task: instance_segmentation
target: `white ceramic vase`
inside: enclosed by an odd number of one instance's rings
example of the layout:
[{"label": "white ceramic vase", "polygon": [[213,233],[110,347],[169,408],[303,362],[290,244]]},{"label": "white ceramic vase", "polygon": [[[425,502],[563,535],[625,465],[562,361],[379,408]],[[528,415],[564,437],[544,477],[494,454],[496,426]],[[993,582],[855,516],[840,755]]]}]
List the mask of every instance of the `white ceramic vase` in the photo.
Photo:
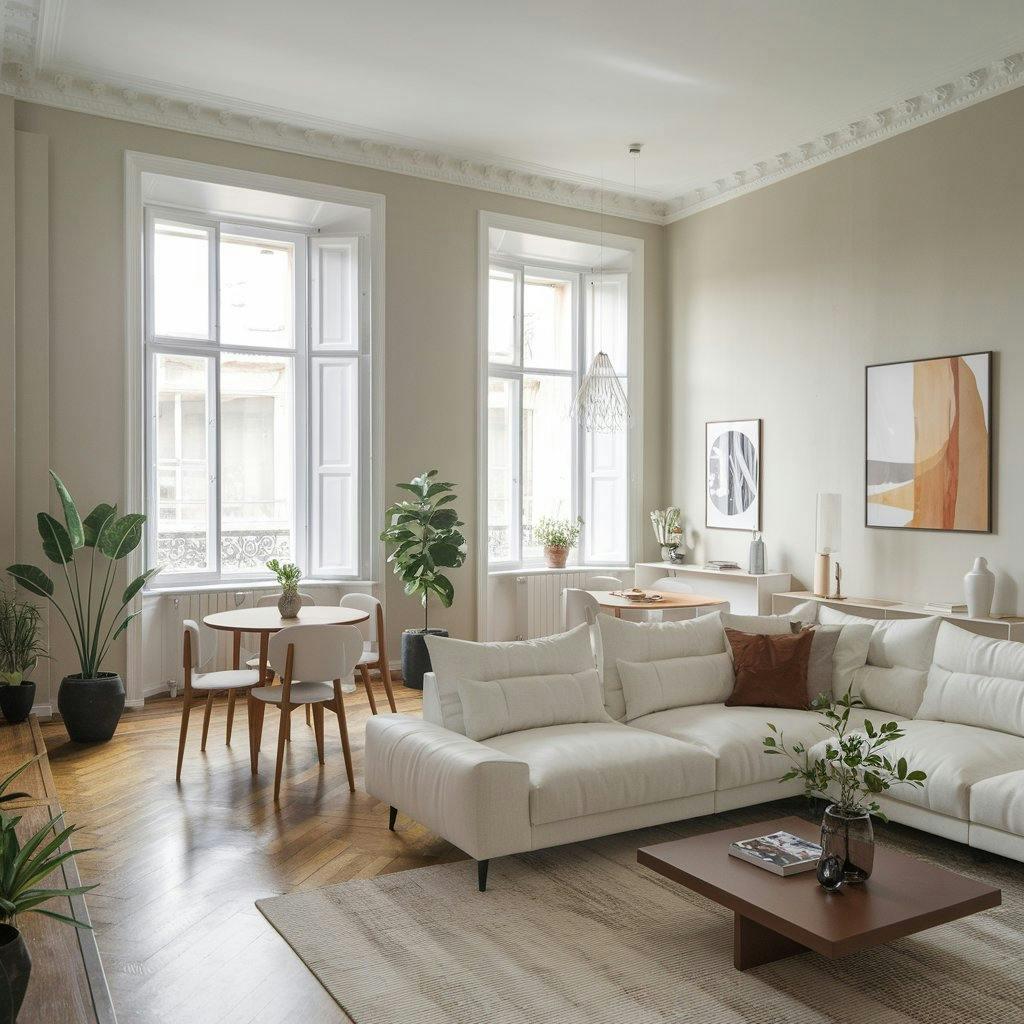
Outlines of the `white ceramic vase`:
[{"label": "white ceramic vase", "polygon": [[986,559],[980,556],[975,559],[973,567],[964,577],[965,593],[968,615],[973,618],[987,618],[991,616],[992,604],[995,585],[995,577],[992,571],[988,568]]}]

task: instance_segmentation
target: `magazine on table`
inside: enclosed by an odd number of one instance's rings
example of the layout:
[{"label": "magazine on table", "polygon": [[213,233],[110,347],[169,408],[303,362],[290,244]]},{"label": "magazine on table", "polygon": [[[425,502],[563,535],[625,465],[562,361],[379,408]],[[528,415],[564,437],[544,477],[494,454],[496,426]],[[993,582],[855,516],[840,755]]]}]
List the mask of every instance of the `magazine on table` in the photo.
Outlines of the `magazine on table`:
[{"label": "magazine on table", "polygon": [[821,854],[821,845],[784,831],[778,831],[770,834],[732,843],[729,849],[729,854],[780,875],[786,876],[814,869]]}]

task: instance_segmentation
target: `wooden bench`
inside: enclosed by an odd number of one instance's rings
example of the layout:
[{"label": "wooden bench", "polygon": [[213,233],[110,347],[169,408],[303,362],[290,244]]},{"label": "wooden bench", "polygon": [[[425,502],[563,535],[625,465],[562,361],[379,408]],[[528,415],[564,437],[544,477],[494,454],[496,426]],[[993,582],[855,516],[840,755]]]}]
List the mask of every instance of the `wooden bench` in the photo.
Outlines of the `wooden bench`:
[{"label": "wooden bench", "polygon": [[[30,913],[18,919],[32,958],[31,979],[18,1020],[34,1024],[115,1024],[115,1015],[93,931],[73,927],[42,915]],[[0,777],[4,777],[31,757],[41,753],[42,757],[14,781],[11,790],[27,792],[29,797],[3,805],[7,813],[23,816],[18,832],[23,841],[61,811],[38,721],[33,714],[26,723],[0,726]],[[43,887],[74,887],[82,884],[72,857],[56,872],[42,883]],[[48,907],[82,921],[89,921],[85,898],[79,897],[52,901]]]}]

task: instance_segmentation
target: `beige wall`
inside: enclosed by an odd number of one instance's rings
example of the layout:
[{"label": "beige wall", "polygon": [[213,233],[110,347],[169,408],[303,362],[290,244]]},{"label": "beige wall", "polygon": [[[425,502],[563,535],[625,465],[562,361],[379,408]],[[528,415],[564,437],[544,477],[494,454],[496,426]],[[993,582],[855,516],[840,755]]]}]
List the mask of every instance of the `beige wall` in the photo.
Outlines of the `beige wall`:
[{"label": "beige wall", "polygon": [[[920,601],[962,599],[962,578],[975,554],[986,555],[998,573],[997,610],[1010,613],[1024,606],[1024,478],[1019,439],[1024,433],[1024,247],[1024,89],[1009,93],[670,226],[667,245],[670,355],[669,413],[672,427],[665,492],[682,506],[698,538],[698,557],[746,557],[749,534],[704,529],[703,449],[705,420],[761,417],[764,421],[763,525],[770,566],[789,569],[809,585],[812,574],[815,492],[836,491],[843,495],[843,563],[847,593]],[[995,532],[991,536],[866,529],[863,525],[864,445],[864,366],[871,363],[989,349],[995,350]]]},{"label": "beige wall", "polygon": [[[578,211],[404,176],[33,105],[14,104],[15,127],[48,139],[49,157],[49,193],[50,287],[49,464],[62,474],[81,505],[88,507],[100,500],[122,500],[124,407],[123,328],[123,152],[135,150],[377,192],[386,195],[386,423],[385,480],[393,483],[435,466],[460,486],[459,504],[470,538],[476,537],[476,296],[478,211],[487,210],[596,229],[600,218]],[[663,383],[656,369],[664,362],[663,228],[608,217],[605,230],[644,238],[647,275],[645,302],[647,380],[645,402],[644,507],[659,503],[663,450]],[[475,551],[456,579],[456,605],[435,618],[458,636],[473,637],[476,623]],[[390,576],[387,591],[390,633],[417,622],[417,610]],[[53,678],[72,670],[70,645],[60,636]],[[41,454],[18,483],[35,485],[46,474],[47,462]],[[11,128],[3,119],[11,102],[0,96],[0,154],[11,142]],[[4,166],[0,166],[0,219],[4,216],[6,191]],[[0,252],[0,289],[10,280]],[[124,668],[123,646],[117,653],[114,666]]]}]

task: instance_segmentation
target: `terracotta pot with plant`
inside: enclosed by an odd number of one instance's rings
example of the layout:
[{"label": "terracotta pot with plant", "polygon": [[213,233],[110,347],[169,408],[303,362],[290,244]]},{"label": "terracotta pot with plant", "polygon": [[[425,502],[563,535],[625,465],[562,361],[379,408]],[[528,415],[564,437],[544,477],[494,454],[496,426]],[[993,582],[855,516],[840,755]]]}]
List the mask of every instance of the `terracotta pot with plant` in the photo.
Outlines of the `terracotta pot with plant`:
[{"label": "terracotta pot with plant", "polygon": [[36,685],[29,677],[39,660],[47,657],[41,636],[42,620],[38,608],[30,602],[21,600],[12,592],[0,589],[0,708],[6,720],[12,724],[25,721],[31,712],[35,699]]},{"label": "terracotta pot with plant", "polygon": [[161,567],[153,567],[128,583],[113,614],[108,614],[108,606],[117,601],[118,563],[141,544],[146,516],[142,514],[117,515],[116,507],[102,502],[83,518],[62,479],[50,472],[63,512],[64,523],[43,511],[37,517],[44,556],[61,570],[67,588],[71,615],[55,599],[55,582],[41,568],[26,564],[13,564],[6,570],[23,589],[50,602],[72,635],[81,671],[63,678],[58,695],[58,707],[71,740],[82,743],[107,741],[112,737],[125,704],[125,687],[118,673],[102,670],[112,646],[141,611],[127,612],[129,605]]},{"label": "terracotta pot with plant", "polygon": [[533,538],[543,546],[548,568],[564,568],[570,552],[578,543],[583,523],[582,518],[577,516],[577,520],[540,517],[533,528]]}]

